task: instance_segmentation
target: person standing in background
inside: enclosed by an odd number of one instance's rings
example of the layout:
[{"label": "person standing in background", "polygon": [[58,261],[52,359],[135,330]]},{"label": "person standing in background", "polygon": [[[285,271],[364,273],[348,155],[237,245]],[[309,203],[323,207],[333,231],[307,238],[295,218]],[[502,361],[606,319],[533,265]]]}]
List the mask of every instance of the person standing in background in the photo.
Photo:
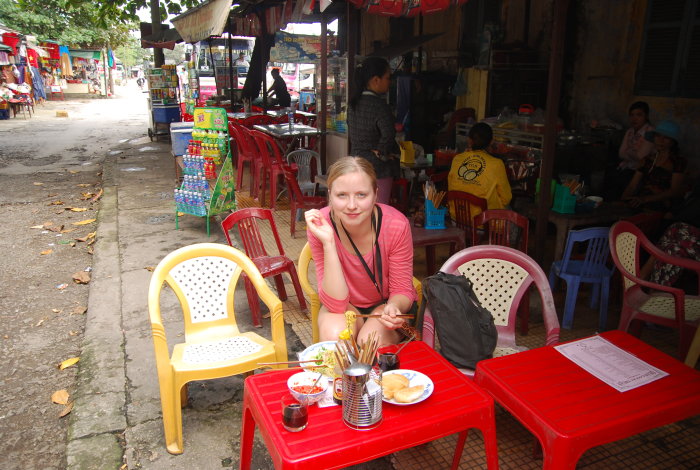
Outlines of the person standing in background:
[{"label": "person standing in background", "polygon": [[391,81],[391,71],[388,63],[385,59],[378,57],[368,57],[355,69],[355,88],[352,92],[349,102],[347,120],[350,145],[350,154],[364,158],[372,164],[376,173],[378,189],[377,201],[388,205],[393,178],[399,170],[399,163],[396,157],[400,152],[395,139],[395,118],[383,95],[388,92]]}]

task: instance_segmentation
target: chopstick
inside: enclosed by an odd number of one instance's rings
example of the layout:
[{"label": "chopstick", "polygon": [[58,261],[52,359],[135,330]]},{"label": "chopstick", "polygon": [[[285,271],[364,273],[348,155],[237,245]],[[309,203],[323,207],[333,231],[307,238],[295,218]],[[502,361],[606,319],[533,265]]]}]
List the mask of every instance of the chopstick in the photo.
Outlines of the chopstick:
[{"label": "chopstick", "polygon": [[290,361],[272,362],[258,363],[258,365],[272,365],[291,364],[298,364],[311,362],[315,363],[319,361],[317,360],[300,360],[296,361]]},{"label": "chopstick", "polygon": [[[356,317],[365,318],[377,318],[383,316],[380,314],[355,314]],[[405,318],[414,318],[414,315],[410,314],[397,314],[396,317]]]}]

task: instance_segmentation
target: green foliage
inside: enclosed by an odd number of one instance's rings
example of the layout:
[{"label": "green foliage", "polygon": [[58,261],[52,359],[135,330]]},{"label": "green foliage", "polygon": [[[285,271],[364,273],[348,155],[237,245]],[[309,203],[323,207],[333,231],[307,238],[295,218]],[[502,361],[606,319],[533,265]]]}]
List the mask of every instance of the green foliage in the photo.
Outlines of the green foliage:
[{"label": "green foliage", "polygon": [[108,44],[113,47],[126,43],[129,37],[129,30],[135,28],[133,24],[120,22],[100,16],[99,7],[93,2],[73,0],[0,0],[0,17],[7,27],[18,30],[25,34],[31,34],[36,36],[41,40],[51,39],[63,44],[75,47],[102,47]]},{"label": "green foliage", "polygon": [[[122,23],[137,22],[139,19],[136,11],[142,9],[146,9],[150,10],[151,0],[107,0],[102,2],[99,8],[101,16],[108,18],[112,18]],[[200,0],[160,0],[159,4],[161,21],[167,19],[168,15],[176,15],[202,3]],[[67,0],[77,3],[83,3],[85,0]]]}]

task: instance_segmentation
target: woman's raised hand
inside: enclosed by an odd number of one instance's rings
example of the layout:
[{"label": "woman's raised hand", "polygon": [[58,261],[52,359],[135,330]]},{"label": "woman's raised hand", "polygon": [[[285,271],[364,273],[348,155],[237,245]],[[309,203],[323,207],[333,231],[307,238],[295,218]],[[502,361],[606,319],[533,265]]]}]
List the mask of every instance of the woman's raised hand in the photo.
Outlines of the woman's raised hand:
[{"label": "woman's raised hand", "polygon": [[375,309],[373,313],[377,313],[383,315],[377,319],[386,327],[393,330],[399,328],[403,325],[405,321],[402,317],[397,317],[402,313],[400,309],[391,303],[387,303]]},{"label": "woman's raised hand", "polygon": [[319,210],[315,209],[305,211],[305,218],[307,227],[316,238],[322,243],[330,243],[334,239],[332,227]]}]

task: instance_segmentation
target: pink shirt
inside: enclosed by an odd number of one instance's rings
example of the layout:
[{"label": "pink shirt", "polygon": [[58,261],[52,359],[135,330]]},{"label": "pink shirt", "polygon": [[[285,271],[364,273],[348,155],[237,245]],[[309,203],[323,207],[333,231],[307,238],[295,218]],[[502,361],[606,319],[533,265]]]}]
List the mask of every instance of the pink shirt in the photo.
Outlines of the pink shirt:
[{"label": "pink shirt", "polygon": [[[307,229],[307,236],[315,263],[320,301],[330,312],[343,313],[348,309],[348,304],[358,307],[370,307],[378,304],[394,295],[401,294],[414,301],[418,298],[412,284],[413,273],[413,245],[409,221],[402,213],[390,206],[379,204],[383,215],[379,235],[379,244],[382,260],[382,299],[354,251],[349,251],[342,245],[336,233],[334,240],[349,292],[347,298],[339,299],[330,296],[321,288],[324,274],[324,255],[322,243]],[[363,256],[370,270],[375,273],[375,251],[374,249]],[[330,207],[325,207],[321,212],[330,225]],[[342,229],[338,223],[338,231]]]}]

